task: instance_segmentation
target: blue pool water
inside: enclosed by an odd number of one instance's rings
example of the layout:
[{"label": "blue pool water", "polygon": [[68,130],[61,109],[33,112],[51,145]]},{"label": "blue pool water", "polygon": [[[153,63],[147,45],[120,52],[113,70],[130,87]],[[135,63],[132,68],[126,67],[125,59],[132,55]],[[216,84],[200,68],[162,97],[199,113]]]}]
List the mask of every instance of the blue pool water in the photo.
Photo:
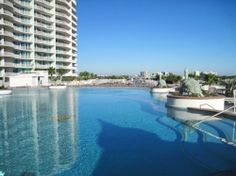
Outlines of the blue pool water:
[{"label": "blue pool water", "polygon": [[[64,90],[34,89],[18,89],[13,91],[13,95],[0,98],[0,170],[8,176],[34,175],[83,176],[172,176],[195,176],[213,175],[218,172],[236,169],[236,148],[225,144],[210,136],[203,134],[180,122],[178,118],[185,118],[192,115],[180,111],[166,108],[164,101],[156,99],[145,89],[130,89],[80,88],[68,88]],[[228,139],[234,141],[234,135],[232,131],[234,122],[230,120],[208,122],[201,125],[203,128]]]}]

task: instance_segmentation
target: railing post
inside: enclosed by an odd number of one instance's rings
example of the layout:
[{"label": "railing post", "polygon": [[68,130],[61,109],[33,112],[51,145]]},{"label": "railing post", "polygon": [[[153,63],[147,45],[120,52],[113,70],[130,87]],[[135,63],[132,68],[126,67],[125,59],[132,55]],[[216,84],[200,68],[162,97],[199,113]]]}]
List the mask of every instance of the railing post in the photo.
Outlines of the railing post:
[{"label": "railing post", "polygon": [[235,139],[235,126],[236,122],[234,122],[233,128],[232,141],[233,143]]},{"label": "railing post", "polygon": [[234,113],[236,113],[236,90],[234,90]]}]

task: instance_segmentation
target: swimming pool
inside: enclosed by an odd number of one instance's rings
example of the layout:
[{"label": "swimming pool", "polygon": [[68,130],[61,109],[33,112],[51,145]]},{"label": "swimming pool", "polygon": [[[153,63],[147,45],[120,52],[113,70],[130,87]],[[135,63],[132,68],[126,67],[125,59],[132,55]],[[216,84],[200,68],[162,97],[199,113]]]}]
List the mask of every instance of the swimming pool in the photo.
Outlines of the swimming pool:
[{"label": "swimming pool", "polygon": [[[192,114],[176,110],[165,108],[165,102],[151,96],[148,89],[94,88],[68,88],[64,90],[51,90],[43,89],[17,89],[13,91],[13,95],[0,98],[0,170],[9,175],[19,176],[26,174],[36,175],[97,176],[158,176],[182,176],[189,175],[193,176],[210,175],[223,171],[235,169],[236,165],[236,148],[225,144],[214,138],[197,131],[178,120]],[[216,121],[202,123],[203,128],[222,136],[234,140],[232,131],[234,122],[230,120]]]}]

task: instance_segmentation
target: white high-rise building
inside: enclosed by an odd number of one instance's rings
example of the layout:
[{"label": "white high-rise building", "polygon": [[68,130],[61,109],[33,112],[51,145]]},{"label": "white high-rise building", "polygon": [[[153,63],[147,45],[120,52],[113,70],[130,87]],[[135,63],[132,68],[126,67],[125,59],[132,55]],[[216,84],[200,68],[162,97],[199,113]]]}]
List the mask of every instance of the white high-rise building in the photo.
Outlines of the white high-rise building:
[{"label": "white high-rise building", "polygon": [[76,64],[77,56],[77,28],[76,5],[76,0],[0,0],[0,80],[2,80],[13,74],[26,73],[38,70],[46,70],[50,67],[54,67],[56,69],[62,68],[66,71],[65,76],[77,76]]}]

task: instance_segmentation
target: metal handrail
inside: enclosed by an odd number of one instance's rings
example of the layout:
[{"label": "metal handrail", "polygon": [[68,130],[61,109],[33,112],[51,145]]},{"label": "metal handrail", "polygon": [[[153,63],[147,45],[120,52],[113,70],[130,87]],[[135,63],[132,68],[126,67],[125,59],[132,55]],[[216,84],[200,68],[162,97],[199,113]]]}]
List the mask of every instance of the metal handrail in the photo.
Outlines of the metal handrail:
[{"label": "metal handrail", "polygon": [[215,109],[215,108],[207,103],[202,104],[200,105],[200,109],[202,109],[202,106],[206,106],[205,105],[211,108],[211,109]]},{"label": "metal handrail", "polygon": [[232,142],[227,141],[225,138],[218,136],[207,131],[193,125],[192,127],[197,130],[205,134],[217,139],[226,144],[230,145],[234,147],[236,147],[236,144],[234,142],[234,132],[235,132],[233,128],[233,138]]},{"label": "metal handrail", "polygon": [[234,108],[235,110],[236,106],[235,108],[236,105],[234,103],[234,105],[220,112],[215,114],[215,115],[208,117],[194,124],[193,126],[199,125],[200,123],[204,122],[209,119],[212,118],[216,117],[223,113],[228,111]]}]

